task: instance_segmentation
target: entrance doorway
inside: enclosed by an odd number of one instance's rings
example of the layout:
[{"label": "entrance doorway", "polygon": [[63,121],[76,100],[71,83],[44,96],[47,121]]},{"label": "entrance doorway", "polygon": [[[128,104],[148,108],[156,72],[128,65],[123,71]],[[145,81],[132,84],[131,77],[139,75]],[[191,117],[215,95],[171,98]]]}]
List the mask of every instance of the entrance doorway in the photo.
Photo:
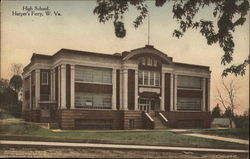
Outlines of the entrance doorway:
[{"label": "entrance doorway", "polygon": [[154,98],[140,98],[139,101],[139,105],[138,103],[139,109],[139,110],[147,112],[152,111],[157,111],[159,108],[159,100],[158,100]]},{"label": "entrance doorway", "polygon": [[151,100],[148,98],[143,98],[139,99],[139,110],[147,112],[149,112],[151,105]]}]

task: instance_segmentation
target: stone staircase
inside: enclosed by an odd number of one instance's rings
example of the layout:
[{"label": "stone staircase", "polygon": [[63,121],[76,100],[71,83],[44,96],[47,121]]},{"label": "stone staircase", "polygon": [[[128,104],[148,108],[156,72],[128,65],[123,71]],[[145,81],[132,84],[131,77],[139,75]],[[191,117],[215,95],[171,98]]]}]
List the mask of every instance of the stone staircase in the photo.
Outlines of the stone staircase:
[{"label": "stone staircase", "polygon": [[154,120],[154,129],[161,130],[162,129],[166,129],[167,127],[163,124],[161,119],[157,116],[155,112],[151,112],[149,113],[150,117]]}]

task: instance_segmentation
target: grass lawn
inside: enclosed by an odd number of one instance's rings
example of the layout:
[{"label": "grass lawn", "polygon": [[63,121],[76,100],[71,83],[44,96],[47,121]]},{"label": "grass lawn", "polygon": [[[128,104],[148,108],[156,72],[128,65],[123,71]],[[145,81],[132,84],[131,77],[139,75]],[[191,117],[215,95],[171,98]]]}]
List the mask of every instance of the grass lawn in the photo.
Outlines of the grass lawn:
[{"label": "grass lawn", "polygon": [[14,116],[8,113],[1,111],[0,112],[0,119],[3,119],[14,118]]},{"label": "grass lawn", "polygon": [[194,132],[205,134],[212,135],[220,136],[225,137],[240,139],[243,139],[248,140],[249,138],[249,129],[245,128],[234,128],[230,129],[202,129],[194,130]]},{"label": "grass lawn", "polygon": [[137,131],[129,130],[131,131],[126,130],[122,131],[120,130],[92,131],[68,130],[64,130],[56,132],[48,129],[42,128],[38,126],[25,123],[0,123],[0,135],[4,136],[11,135],[35,136],[44,137],[64,138],[73,139],[90,139],[95,140],[116,141],[117,143],[138,144],[144,144],[161,145],[191,147],[201,147],[220,148],[224,148],[247,149],[246,145],[215,140],[210,139],[206,139],[188,136],[173,133],[166,130],[154,131]]}]

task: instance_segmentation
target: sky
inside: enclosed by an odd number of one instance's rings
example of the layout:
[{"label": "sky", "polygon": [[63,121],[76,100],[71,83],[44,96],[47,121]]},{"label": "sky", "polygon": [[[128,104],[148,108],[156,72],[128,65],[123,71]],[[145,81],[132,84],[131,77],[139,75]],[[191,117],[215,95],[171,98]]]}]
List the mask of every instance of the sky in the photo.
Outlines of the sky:
[{"label": "sky", "polygon": [[[114,31],[113,22],[99,23],[97,15],[92,14],[96,5],[96,1],[39,1],[2,1],[1,8],[1,78],[9,79],[12,75],[10,69],[12,63],[19,63],[25,66],[28,64],[33,53],[39,53],[48,55],[52,55],[62,48],[96,52],[111,54],[118,52],[128,51],[145,46],[148,42],[148,24],[146,20],[139,28],[135,29],[132,22],[139,13],[135,8],[129,6],[129,12],[126,13],[124,21],[127,32],[126,37],[122,39],[115,37]],[[174,62],[178,62],[201,65],[209,66],[211,71],[211,109],[218,103],[217,98],[217,88],[221,89],[221,74],[224,68],[220,63],[221,57],[224,53],[218,44],[211,45],[207,45],[206,39],[202,37],[198,30],[188,30],[183,37],[179,39],[172,36],[173,30],[179,27],[173,17],[172,9],[170,4],[159,7],[155,7],[153,1],[146,1],[149,7],[150,17],[150,45],[154,45],[154,47],[172,57]],[[234,36],[235,48],[233,59],[234,64],[238,64],[248,57],[249,51],[249,17],[244,25],[237,28],[233,35]],[[233,79],[237,84],[239,88],[238,90],[236,103],[238,104],[237,113],[241,113],[248,109],[249,103],[249,67],[244,77],[236,77],[231,75],[223,79],[228,82]],[[34,13],[43,13],[44,17],[38,14],[30,16],[20,16],[20,13],[24,13],[28,12],[24,8],[29,8],[30,6],[34,9],[36,7],[48,7],[53,15],[45,16],[45,11],[37,11]],[[205,9],[197,15],[197,19],[209,19],[213,20],[211,7]],[[53,14],[58,12],[60,16]]]}]

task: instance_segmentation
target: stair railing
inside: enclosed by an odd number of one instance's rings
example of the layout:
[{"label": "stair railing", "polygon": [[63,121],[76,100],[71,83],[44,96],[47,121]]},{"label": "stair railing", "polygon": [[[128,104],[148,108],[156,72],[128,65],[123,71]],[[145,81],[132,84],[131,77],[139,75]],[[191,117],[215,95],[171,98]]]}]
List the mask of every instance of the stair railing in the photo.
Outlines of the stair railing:
[{"label": "stair railing", "polygon": [[153,119],[152,118],[147,112],[143,112],[143,127],[147,129],[154,129],[154,125],[155,127],[154,123],[155,124]]},{"label": "stair railing", "polygon": [[158,112],[158,115],[164,125],[167,126],[168,122],[167,118],[160,112]]}]

